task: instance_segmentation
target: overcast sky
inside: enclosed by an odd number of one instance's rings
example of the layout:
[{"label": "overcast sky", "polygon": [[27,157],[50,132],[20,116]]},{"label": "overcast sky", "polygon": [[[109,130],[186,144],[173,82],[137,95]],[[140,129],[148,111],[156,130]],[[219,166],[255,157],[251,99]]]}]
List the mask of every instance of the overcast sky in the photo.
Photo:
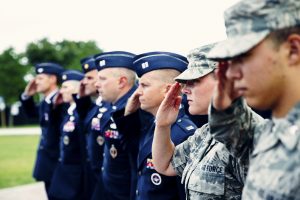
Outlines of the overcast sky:
[{"label": "overcast sky", "polygon": [[18,52],[23,51],[28,43],[46,37],[53,42],[65,39],[79,41],[95,40],[100,48],[105,51],[124,50],[134,53],[140,53],[157,50],[162,51],[171,51],[185,55],[192,49],[213,42],[222,40],[226,37],[224,25],[223,14],[224,10],[239,0],[123,0],[30,0],[0,0],[1,4],[0,11],[0,28],[1,32],[0,43],[0,52],[12,45]]}]

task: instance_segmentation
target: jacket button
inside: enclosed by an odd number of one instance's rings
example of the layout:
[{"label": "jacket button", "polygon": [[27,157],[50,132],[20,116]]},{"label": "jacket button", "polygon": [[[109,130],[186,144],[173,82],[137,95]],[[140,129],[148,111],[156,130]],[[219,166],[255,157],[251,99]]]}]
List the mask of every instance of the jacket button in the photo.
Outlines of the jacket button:
[{"label": "jacket button", "polygon": [[136,195],[138,196],[139,195],[139,191],[137,189],[136,191]]},{"label": "jacket button", "polygon": [[104,167],[101,167],[101,170],[104,171]]},{"label": "jacket button", "polygon": [[141,176],[142,172],[141,174],[141,171],[138,171],[138,175]]}]

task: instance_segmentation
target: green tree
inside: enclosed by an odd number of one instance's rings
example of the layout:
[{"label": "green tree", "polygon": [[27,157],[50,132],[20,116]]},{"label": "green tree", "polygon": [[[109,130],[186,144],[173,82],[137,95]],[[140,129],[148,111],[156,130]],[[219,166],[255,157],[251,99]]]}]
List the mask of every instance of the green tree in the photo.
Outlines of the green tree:
[{"label": "green tree", "polygon": [[18,98],[18,97],[22,91],[23,91],[26,84],[24,80],[24,77],[29,68],[28,66],[21,64],[22,55],[15,53],[14,49],[13,48],[9,48],[5,50],[0,55],[0,72],[1,70],[0,77],[0,96],[3,96],[6,103],[6,104],[10,105],[19,99]]},{"label": "green tree", "polygon": [[81,41],[75,41],[65,40],[58,42],[53,43],[49,42],[47,38],[45,38],[33,43],[28,44],[26,50],[24,54],[28,59],[28,64],[33,65],[37,63],[44,62],[55,62],[61,64],[64,68],[69,69],[81,69],[80,64],[80,59],[97,53],[101,53],[102,51],[97,45],[95,41],[89,41],[85,42]]},{"label": "green tree", "polygon": [[32,66],[37,63],[44,62],[55,62],[61,64],[64,68],[69,69],[81,69],[80,64],[80,59],[97,53],[101,53],[103,51],[99,48],[98,48],[95,41],[89,41],[85,42],[81,41],[75,41],[65,40],[58,42],[50,43],[46,37],[36,42],[29,43],[26,48],[25,52],[17,54],[13,48],[9,48],[3,51],[0,55],[0,96],[3,96],[6,104],[10,105],[18,100],[19,95],[23,92],[26,85],[25,77],[29,74],[34,74],[34,70]]}]

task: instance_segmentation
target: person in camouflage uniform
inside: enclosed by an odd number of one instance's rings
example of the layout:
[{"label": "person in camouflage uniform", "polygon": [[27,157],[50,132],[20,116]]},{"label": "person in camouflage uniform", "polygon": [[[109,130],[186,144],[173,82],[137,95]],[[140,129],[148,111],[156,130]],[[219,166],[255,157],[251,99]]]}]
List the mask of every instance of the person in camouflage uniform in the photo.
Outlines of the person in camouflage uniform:
[{"label": "person in camouflage uniform", "polygon": [[[248,164],[240,165],[235,158],[232,157],[226,147],[212,138],[208,125],[206,124],[196,130],[193,136],[191,136],[185,141],[175,147],[170,138],[171,125],[176,119],[178,112],[181,99],[178,95],[180,92],[180,84],[178,83],[171,87],[170,91],[165,98],[160,107],[156,119],[156,125],[154,139],[152,148],[154,165],[157,171],[163,174],[170,176],[178,175],[182,177],[182,182],[185,186],[187,199],[209,199],[213,200],[218,199],[231,199],[233,200],[240,199],[245,178]],[[206,55],[213,45],[207,45],[200,48],[195,49],[187,56],[190,62],[187,70],[175,78],[176,81],[185,84],[183,90],[187,97],[190,106],[189,110],[191,114],[207,114],[210,100],[216,82],[213,72],[217,63],[207,60]]]},{"label": "person in camouflage uniform", "polygon": [[[243,0],[225,12],[225,19],[228,39],[220,43],[210,51],[209,58],[221,61],[217,72],[218,86],[212,102],[209,120],[211,131],[215,139],[225,144],[232,154],[242,162],[251,160],[242,197],[244,199],[252,199],[293,200],[300,199],[300,133],[299,129],[300,123],[300,90],[299,86],[300,64],[300,1],[290,0]],[[243,96],[249,105],[258,109],[272,109],[272,120],[254,120],[258,118],[239,96]]]}]

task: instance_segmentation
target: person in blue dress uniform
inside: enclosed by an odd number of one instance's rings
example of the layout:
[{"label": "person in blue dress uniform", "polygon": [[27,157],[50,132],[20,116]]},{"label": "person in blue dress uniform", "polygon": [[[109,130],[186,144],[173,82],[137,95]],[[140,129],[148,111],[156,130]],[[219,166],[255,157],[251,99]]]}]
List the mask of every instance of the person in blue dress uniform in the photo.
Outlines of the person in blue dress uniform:
[{"label": "person in blue dress uniform", "polygon": [[61,137],[60,138],[60,153],[59,162],[54,172],[52,180],[52,184],[50,188],[50,195],[54,197],[54,199],[65,200],[82,200],[86,199],[85,197],[84,184],[84,164],[86,159],[85,156],[85,146],[84,140],[85,140],[81,127],[80,121],[78,115],[76,111],[76,105],[73,99],[72,94],[78,93],[80,84],[80,80],[82,80],[84,76],[81,72],[74,70],[67,70],[61,74],[63,82],[60,91],[61,97],[64,102],[70,104],[61,123],[60,130]]},{"label": "person in blue dress uniform", "polygon": [[101,167],[102,167],[103,159],[104,136],[100,133],[100,120],[103,114],[108,108],[111,104],[102,101],[102,97],[98,95],[97,89],[95,84],[98,78],[98,72],[93,55],[82,59],[81,60],[82,71],[85,73],[84,78],[81,82],[80,88],[79,95],[73,95],[74,99],[76,103],[76,109],[79,115],[80,120],[82,120],[83,129],[86,139],[87,159],[86,172],[85,183],[85,187],[87,191],[87,199],[97,200],[104,199],[104,192]]},{"label": "person in blue dress uniform", "polygon": [[[62,116],[63,104],[55,107],[53,102],[58,92],[58,84],[60,75],[63,70],[63,67],[55,63],[46,62],[44,63],[35,64],[35,70],[36,74],[35,78],[28,83],[24,91],[20,97],[20,99],[23,108],[27,116],[39,118],[39,122],[41,129],[41,133],[39,145],[37,151],[37,155],[33,173],[33,177],[38,181],[43,181],[45,184],[45,188],[49,199],[51,198],[48,191],[51,185],[51,181],[59,156],[59,127]],[[44,98],[39,104],[35,104],[33,97],[36,93],[41,93]]]},{"label": "person in blue dress uniform", "polygon": [[134,70],[133,63],[134,54],[123,51],[115,51],[111,52],[107,52],[95,55],[95,61],[98,68],[98,79],[96,86],[99,93],[103,100],[110,103],[110,106],[102,109],[100,116],[100,131],[105,140],[104,144],[104,148],[102,172],[104,186],[107,199],[128,200],[130,197],[133,184],[132,181],[135,180],[136,175],[136,161],[131,159],[132,157],[129,150],[132,146],[125,136],[119,133],[115,123],[112,119],[112,114],[125,107],[127,100],[136,88],[136,74]]},{"label": "person in blue dress uniform", "polygon": [[[138,174],[135,199],[144,200],[160,199],[163,200],[185,199],[184,187],[180,182],[180,177],[168,177],[161,174],[156,171],[152,159],[152,145],[155,123],[155,115],[165,95],[170,87],[174,82],[174,78],[187,68],[188,62],[184,56],[169,52],[151,52],[138,55],[134,58],[134,66],[138,76],[140,77],[139,82],[139,87],[129,99],[123,116],[118,113],[114,115],[115,122],[123,134],[135,138],[139,137],[139,149],[137,161]],[[196,126],[188,117],[185,113],[183,107],[182,108],[176,122],[171,127],[171,136],[174,143],[179,144],[192,134],[195,130]],[[145,126],[145,122],[140,120],[141,116],[139,109],[148,112],[154,117]],[[140,131],[135,127],[140,123]]]}]

